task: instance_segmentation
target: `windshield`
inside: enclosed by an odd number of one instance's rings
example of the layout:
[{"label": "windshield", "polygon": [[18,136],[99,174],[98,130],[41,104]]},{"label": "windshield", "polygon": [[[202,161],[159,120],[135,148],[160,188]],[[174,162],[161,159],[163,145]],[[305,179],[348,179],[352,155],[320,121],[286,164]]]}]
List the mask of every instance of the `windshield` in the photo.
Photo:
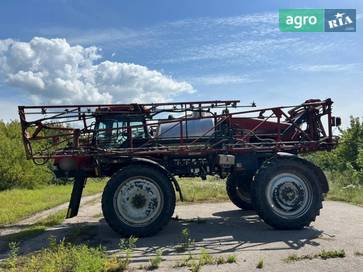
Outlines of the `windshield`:
[{"label": "windshield", "polygon": [[96,126],[96,130],[95,137],[96,145],[104,147],[119,147],[127,145],[128,133],[127,126],[129,122],[131,129],[132,140],[145,139],[145,132],[143,124],[141,121],[136,121],[130,122],[111,119],[106,120],[100,120]]}]

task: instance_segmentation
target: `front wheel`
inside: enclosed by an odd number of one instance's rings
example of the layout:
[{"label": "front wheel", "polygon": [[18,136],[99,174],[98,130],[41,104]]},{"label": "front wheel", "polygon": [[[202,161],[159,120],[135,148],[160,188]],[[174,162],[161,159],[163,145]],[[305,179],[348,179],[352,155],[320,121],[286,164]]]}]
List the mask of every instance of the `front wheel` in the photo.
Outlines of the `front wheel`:
[{"label": "front wheel", "polygon": [[288,158],[276,158],[266,162],[262,166],[258,171],[253,182],[252,191],[253,202],[256,210],[260,217],[268,224],[278,229],[300,229],[314,221],[319,212],[322,207],[322,192],[318,178],[315,174],[315,169],[308,163],[304,160],[296,157],[290,157]]},{"label": "front wheel", "polygon": [[140,165],[133,165],[124,168],[114,174],[109,181],[104,190],[102,198],[102,208],[105,220],[113,230],[124,236],[129,236],[133,235],[139,237],[149,236],[158,232],[162,227],[168,223],[174,211],[175,205],[175,194],[174,189],[170,181],[166,175],[153,167]]}]

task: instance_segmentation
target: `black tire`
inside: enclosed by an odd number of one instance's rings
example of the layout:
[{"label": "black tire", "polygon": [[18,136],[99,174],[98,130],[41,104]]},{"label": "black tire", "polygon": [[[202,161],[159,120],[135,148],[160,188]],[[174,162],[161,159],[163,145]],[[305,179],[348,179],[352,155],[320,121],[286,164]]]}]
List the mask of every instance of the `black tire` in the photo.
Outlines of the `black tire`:
[{"label": "black tire", "polygon": [[253,181],[251,193],[255,209],[259,216],[269,225],[277,229],[300,229],[310,224],[319,215],[322,204],[323,196],[319,178],[316,174],[316,170],[309,162],[297,157],[277,157],[265,162],[257,172]]},{"label": "black tire", "polygon": [[238,207],[244,210],[254,210],[251,199],[250,190],[252,179],[251,177],[248,177],[242,174],[234,173],[233,173],[228,176],[226,183],[226,191],[228,196],[232,203],[236,205]]},{"label": "black tire", "polygon": [[[167,175],[166,175],[156,168],[151,166],[139,165],[131,165],[120,170],[113,175],[105,187],[102,197],[102,208],[104,217],[109,226],[115,231],[125,237],[133,236],[142,237],[150,236],[161,230],[169,221],[175,209],[175,192],[172,184]],[[119,195],[122,195],[122,186],[127,186],[128,182],[135,182],[134,187],[129,187],[149,197],[150,188],[140,187],[133,179],[135,180],[140,178],[155,188],[157,188],[158,195],[161,196],[160,205],[157,212],[150,222],[138,224],[127,221],[127,217],[123,216],[122,213],[118,207]],[[150,205],[154,205],[153,201],[146,202],[144,200],[144,206],[141,207],[147,209]],[[127,205],[136,205],[133,203],[139,203],[134,201],[136,197],[134,196],[133,200],[127,199]],[[138,209],[139,207],[133,206],[132,209]],[[136,188],[143,188],[139,190]]]}]

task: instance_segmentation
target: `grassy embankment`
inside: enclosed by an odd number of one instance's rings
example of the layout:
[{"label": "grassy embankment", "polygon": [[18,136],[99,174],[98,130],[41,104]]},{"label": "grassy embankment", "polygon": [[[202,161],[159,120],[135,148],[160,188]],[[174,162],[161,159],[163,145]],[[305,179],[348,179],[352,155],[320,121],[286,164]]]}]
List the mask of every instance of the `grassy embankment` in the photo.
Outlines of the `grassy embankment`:
[{"label": "grassy embankment", "polygon": [[351,203],[357,205],[363,206],[363,186],[360,185],[353,181],[351,176],[347,173],[329,173],[328,171],[327,175],[329,182],[330,190],[327,196],[327,200],[341,201]]},{"label": "grassy embankment", "polygon": [[[0,192],[0,225],[9,224],[30,216],[30,215],[43,210],[48,209],[68,201],[69,200],[72,188],[72,184],[68,184],[66,185],[51,185],[36,189],[14,189]],[[91,195],[102,191],[105,184],[104,182],[94,182],[92,181],[87,183],[87,185],[84,191],[84,195]]]}]

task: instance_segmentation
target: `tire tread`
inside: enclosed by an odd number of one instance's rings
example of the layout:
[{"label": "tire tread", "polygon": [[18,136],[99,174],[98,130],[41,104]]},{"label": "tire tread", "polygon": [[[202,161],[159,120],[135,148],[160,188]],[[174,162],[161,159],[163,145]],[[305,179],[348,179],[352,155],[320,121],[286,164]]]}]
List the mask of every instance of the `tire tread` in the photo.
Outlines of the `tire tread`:
[{"label": "tire tread", "polygon": [[[319,178],[316,174],[315,170],[312,165],[316,166],[310,162],[295,156],[278,156],[265,161],[257,171],[253,181],[251,192],[252,202],[257,213],[266,223],[277,229],[300,229],[309,225],[313,221],[315,221],[316,217],[320,214],[320,210],[322,207],[323,194]],[[312,186],[313,194],[319,195],[313,199],[312,207],[307,213],[306,217],[297,219],[296,222],[280,219],[270,210],[266,208],[266,204],[262,196],[258,192],[258,187],[263,185],[265,176],[271,171],[288,164],[290,164],[300,168],[309,173],[310,176],[315,176]]]},{"label": "tire tread", "polygon": [[[110,227],[116,232],[126,237],[133,235],[139,237],[145,237],[153,235],[160,231],[169,221],[174,212],[176,200],[174,188],[168,176],[163,173],[156,168],[151,166],[133,164],[125,167],[115,173],[108,182],[104,189],[102,197],[102,208],[105,220]],[[131,227],[120,221],[114,211],[113,202],[114,191],[120,184],[123,178],[133,172],[142,174],[138,175],[151,175],[158,176],[158,183],[162,188],[164,195],[170,198],[167,202],[165,198],[164,200],[165,205],[167,205],[156,220],[150,224],[151,226],[136,228]]]}]

